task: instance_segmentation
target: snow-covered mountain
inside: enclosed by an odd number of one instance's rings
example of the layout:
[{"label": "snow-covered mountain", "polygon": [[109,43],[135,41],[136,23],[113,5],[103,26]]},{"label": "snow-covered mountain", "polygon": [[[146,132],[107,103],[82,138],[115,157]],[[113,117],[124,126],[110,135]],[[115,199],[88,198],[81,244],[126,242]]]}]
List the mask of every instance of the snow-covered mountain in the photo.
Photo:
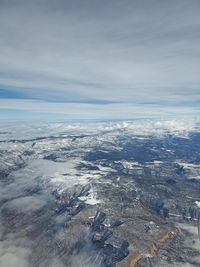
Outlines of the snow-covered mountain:
[{"label": "snow-covered mountain", "polygon": [[137,266],[185,266],[199,266],[200,262],[199,242],[197,232],[197,224],[200,199],[200,120],[187,118],[178,120],[142,120],[113,122],[55,123],[2,123],[0,129],[0,266],[5,267],[9,266],[34,267],[52,266],[56,267],[69,266]]}]

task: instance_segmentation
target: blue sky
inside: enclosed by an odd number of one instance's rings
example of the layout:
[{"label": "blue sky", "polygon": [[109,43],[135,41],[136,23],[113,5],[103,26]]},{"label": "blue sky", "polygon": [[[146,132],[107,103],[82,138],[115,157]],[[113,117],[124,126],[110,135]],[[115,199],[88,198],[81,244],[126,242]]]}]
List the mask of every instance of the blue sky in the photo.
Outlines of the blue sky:
[{"label": "blue sky", "polygon": [[34,0],[0,0],[0,118],[44,118],[91,119],[128,119],[142,117],[171,116],[182,115],[198,115],[200,104],[200,15],[200,0],[170,0],[166,1],[156,0]]}]

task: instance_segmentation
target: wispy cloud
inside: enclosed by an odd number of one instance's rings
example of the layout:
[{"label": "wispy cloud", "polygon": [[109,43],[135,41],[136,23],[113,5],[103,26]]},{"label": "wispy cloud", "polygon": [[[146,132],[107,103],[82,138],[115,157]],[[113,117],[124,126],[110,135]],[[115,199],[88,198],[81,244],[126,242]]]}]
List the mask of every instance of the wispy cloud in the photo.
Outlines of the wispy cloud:
[{"label": "wispy cloud", "polygon": [[[20,118],[23,118],[23,112],[29,112],[26,117],[29,115],[32,116],[35,112],[35,118],[47,118],[46,114],[50,114],[52,119],[59,117],[63,119],[123,119],[142,118],[149,117],[147,118],[160,117],[168,117],[180,115],[199,115],[199,106],[179,106],[173,105],[171,106],[159,104],[148,104],[140,105],[142,104],[120,103],[111,103],[104,105],[101,104],[75,103],[49,102],[36,100],[17,100],[5,99],[0,101],[0,106],[2,110],[13,110],[14,116],[12,113],[10,117],[12,118],[12,114],[16,119],[20,114]],[[0,113],[0,119],[6,118],[5,113],[6,112],[2,112],[2,116]],[[21,113],[15,112],[17,111],[21,111]]]},{"label": "wispy cloud", "polygon": [[139,1],[117,0],[87,0],[83,1],[79,0],[71,1],[65,0],[31,0],[27,1],[23,0],[1,1],[0,0],[0,87],[5,91],[0,91],[1,98],[12,98],[35,99],[46,101],[62,101],[80,103],[115,103],[122,102],[136,105],[140,103],[141,113],[145,102],[154,102],[167,106],[174,103],[178,103],[182,110],[189,103],[200,101],[200,78],[199,74],[200,64],[199,58],[200,52],[199,18],[200,4],[198,0],[173,0],[168,1],[150,0]]}]

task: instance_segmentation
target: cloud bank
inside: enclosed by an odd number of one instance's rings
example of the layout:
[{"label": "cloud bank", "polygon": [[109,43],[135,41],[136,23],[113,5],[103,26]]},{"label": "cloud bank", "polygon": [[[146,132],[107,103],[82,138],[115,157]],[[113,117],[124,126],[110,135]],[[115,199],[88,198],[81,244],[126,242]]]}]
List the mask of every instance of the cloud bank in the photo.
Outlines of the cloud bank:
[{"label": "cloud bank", "polygon": [[[39,107],[38,112],[44,107],[42,102],[63,102],[78,106],[77,117],[81,115],[87,104],[94,117],[104,117],[101,113],[101,109],[109,106],[108,111],[117,104],[121,103],[129,109],[129,105],[140,108],[140,114],[144,114],[147,105],[152,104],[160,105],[164,108],[179,107],[179,112],[187,112],[192,113],[194,107],[198,106],[200,98],[199,90],[200,80],[199,72],[200,38],[199,32],[200,22],[199,14],[200,4],[198,0],[173,0],[165,1],[153,0],[135,1],[121,0],[87,0],[83,1],[79,0],[72,1],[66,0],[28,0],[14,0],[8,1],[0,0],[0,97],[8,103],[6,99],[34,100]],[[30,103],[25,101],[24,106],[19,106],[13,102],[9,102],[13,109],[24,110],[24,107]],[[72,111],[69,104],[67,110],[60,105],[61,112],[59,114],[68,114],[70,118]],[[113,108],[111,117],[117,117]],[[134,111],[131,116],[137,117],[138,113]],[[159,113],[159,108],[155,108],[155,112]],[[83,117],[88,118],[87,112]],[[5,107],[1,102],[1,109]],[[58,113],[56,107],[54,113]],[[96,112],[100,105],[100,110]]]}]

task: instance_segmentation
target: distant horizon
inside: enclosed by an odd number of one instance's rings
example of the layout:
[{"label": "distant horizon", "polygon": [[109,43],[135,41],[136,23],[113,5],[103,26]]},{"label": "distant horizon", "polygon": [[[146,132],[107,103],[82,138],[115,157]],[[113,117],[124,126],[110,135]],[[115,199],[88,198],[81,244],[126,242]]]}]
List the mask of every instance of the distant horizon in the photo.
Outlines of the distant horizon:
[{"label": "distant horizon", "polygon": [[48,123],[59,123],[74,124],[78,123],[82,124],[87,123],[114,123],[127,122],[129,123],[139,121],[156,121],[154,122],[161,121],[176,121],[180,120],[181,121],[189,119],[190,120],[196,120],[200,122],[200,116],[198,115],[185,115],[180,114],[180,115],[161,116],[153,117],[148,117],[128,118],[120,119],[116,118],[104,119],[81,119],[51,118],[43,118],[39,117],[33,118],[27,117],[29,118],[12,118],[14,117],[8,118],[1,118],[0,116],[0,123],[4,124],[9,123],[7,124],[14,123],[39,123],[43,124]]}]

